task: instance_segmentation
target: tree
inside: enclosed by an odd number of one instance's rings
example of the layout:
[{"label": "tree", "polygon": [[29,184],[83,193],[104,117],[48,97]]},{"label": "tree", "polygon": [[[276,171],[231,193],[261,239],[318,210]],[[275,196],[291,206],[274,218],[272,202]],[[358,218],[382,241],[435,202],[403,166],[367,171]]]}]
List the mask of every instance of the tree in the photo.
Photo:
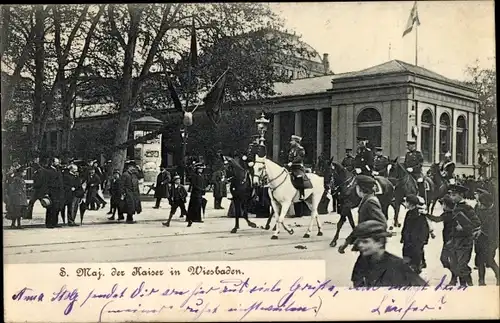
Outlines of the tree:
[{"label": "tree", "polygon": [[465,83],[473,87],[478,91],[479,107],[479,126],[478,133],[480,140],[484,138],[487,143],[497,143],[497,113],[496,90],[496,72],[492,69],[480,69],[478,60],[472,65],[467,67],[466,74],[471,79]]}]

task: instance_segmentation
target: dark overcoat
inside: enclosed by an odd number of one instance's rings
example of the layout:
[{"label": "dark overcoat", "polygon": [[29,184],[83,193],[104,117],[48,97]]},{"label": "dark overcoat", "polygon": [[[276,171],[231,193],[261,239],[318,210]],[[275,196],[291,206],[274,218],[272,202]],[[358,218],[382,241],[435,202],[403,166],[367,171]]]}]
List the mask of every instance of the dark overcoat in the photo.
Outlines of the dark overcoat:
[{"label": "dark overcoat", "polygon": [[47,194],[53,202],[63,203],[64,199],[64,189],[62,172],[54,167],[48,167],[45,171],[43,178],[44,180],[45,194]]},{"label": "dark overcoat", "polygon": [[168,186],[171,181],[171,174],[167,171],[163,171],[165,172],[160,172],[157,177],[154,197],[157,198],[169,198],[169,191]]},{"label": "dark overcoat", "polygon": [[[380,203],[378,199],[375,195],[371,194],[372,195],[365,195],[361,201],[359,205],[358,212],[358,225],[363,222],[370,220],[374,220],[383,223],[387,226],[387,220],[385,216],[382,211]],[[346,242],[350,244],[354,243],[355,238],[352,233],[346,238]]]},{"label": "dark overcoat", "polygon": [[133,173],[127,171],[122,174],[120,183],[121,195],[124,196],[124,200],[123,207],[121,211],[130,215],[138,214],[142,212],[142,207],[140,199],[139,185],[137,176]]},{"label": "dark overcoat", "polygon": [[220,170],[214,172],[212,176],[213,192],[214,198],[219,199],[220,199],[227,196],[227,190],[226,179],[224,175],[224,172]]}]

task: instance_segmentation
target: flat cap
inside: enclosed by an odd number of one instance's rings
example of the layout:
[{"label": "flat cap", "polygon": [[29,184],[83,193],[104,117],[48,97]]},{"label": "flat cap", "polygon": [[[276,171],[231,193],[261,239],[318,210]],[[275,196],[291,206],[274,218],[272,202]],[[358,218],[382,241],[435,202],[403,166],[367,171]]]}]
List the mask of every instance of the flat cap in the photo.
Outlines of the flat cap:
[{"label": "flat cap", "polygon": [[416,141],[414,139],[410,139],[405,142],[408,144],[416,144]]},{"label": "flat cap", "polygon": [[199,162],[197,163],[193,166],[197,169],[203,169],[207,167],[203,164],[204,163]]},{"label": "flat cap", "polygon": [[357,226],[356,226],[353,232],[353,236],[357,239],[383,237],[390,237],[391,233],[387,232],[387,225],[381,222],[374,220],[370,220],[362,222]]},{"label": "flat cap", "polygon": [[359,136],[355,139],[357,139],[357,141],[362,141],[369,140],[365,137]]},{"label": "flat cap", "polygon": [[475,191],[476,193],[481,194],[491,194],[486,190],[481,188],[477,188]]},{"label": "flat cap", "polygon": [[494,202],[493,195],[492,195],[489,193],[484,193],[479,195],[478,199],[480,203],[486,206],[491,206]]},{"label": "flat cap", "polygon": [[378,146],[374,148],[378,151],[382,151],[384,149],[382,147]]},{"label": "flat cap", "polygon": [[180,176],[179,175],[175,175],[173,178],[173,180],[180,179]]},{"label": "flat cap", "polygon": [[451,192],[455,192],[464,193],[468,191],[469,190],[465,187],[461,185],[457,184],[453,184],[448,187],[448,191]]},{"label": "flat cap", "polygon": [[422,205],[424,204],[418,196],[414,194],[409,194],[405,199],[407,203],[410,203],[414,205]]},{"label": "flat cap", "polygon": [[440,199],[439,200],[440,203],[445,206],[450,207],[450,208],[454,206],[454,204],[455,204],[453,200],[449,194],[446,194]]},{"label": "flat cap", "polygon": [[348,152],[354,150],[351,148],[346,148],[345,151]]},{"label": "flat cap", "polygon": [[369,176],[363,175],[358,175],[356,178],[356,184],[363,186],[371,187],[376,184],[376,183],[375,179]]},{"label": "flat cap", "polygon": [[300,142],[302,139],[302,137],[296,135],[292,135],[291,137],[291,141],[292,140]]}]

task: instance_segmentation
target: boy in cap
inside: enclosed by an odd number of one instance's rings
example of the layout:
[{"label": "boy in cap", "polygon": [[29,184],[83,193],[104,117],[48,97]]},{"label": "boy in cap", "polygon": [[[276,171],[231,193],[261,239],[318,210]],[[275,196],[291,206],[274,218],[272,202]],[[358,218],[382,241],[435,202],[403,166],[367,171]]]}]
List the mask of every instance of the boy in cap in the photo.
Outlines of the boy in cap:
[{"label": "boy in cap", "polygon": [[363,137],[357,137],[358,145],[357,153],[354,159],[353,164],[354,169],[356,175],[364,175],[371,176],[373,167],[374,160],[373,153],[366,145],[367,139]]},{"label": "boy in cap", "polygon": [[471,269],[468,265],[471,259],[474,238],[479,235],[481,227],[481,223],[474,211],[474,209],[465,202],[464,195],[468,189],[460,185],[449,185],[449,193],[451,198],[455,204],[452,214],[453,218],[452,227],[452,234],[451,263],[452,271],[458,278],[461,286],[472,286]]},{"label": "boy in cap", "polygon": [[304,179],[305,173],[303,161],[305,156],[305,150],[300,144],[302,138],[296,135],[292,135],[290,143],[291,147],[288,157],[288,161],[289,161],[288,165],[292,172],[294,176],[300,195],[300,200],[304,200]]},{"label": "boy in cap", "polygon": [[340,164],[344,167],[350,172],[353,172],[354,170],[354,158],[352,155],[352,149],[350,148],[346,148],[345,151],[346,151],[346,155]]},{"label": "boy in cap", "polygon": [[385,250],[387,237],[392,235],[386,231],[386,225],[374,220],[369,220],[359,224],[354,230],[352,235],[356,238],[354,242],[360,254],[354,266],[351,278],[354,287],[390,287],[425,286],[428,284],[416,273],[400,258],[390,253]]},{"label": "boy in cap", "polygon": [[403,248],[402,253],[404,259],[416,273],[421,274],[424,250],[424,247],[429,238],[429,228],[426,217],[419,212],[418,206],[424,205],[415,194],[411,195],[407,196],[405,202],[407,210],[401,234],[401,243],[403,243]]},{"label": "boy in cap", "polygon": [[[453,216],[452,212],[455,206],[455,204],[451,198],[447,193],[446,195],[438,201],[442,204],[443,209],[443,213],[439,216],[434,216],[426,213],[426,217],[430,220],[434,222],[443,222],[443,228],[442,235],[443,245],[440,257],[440,260],[444,268],[445,268],[451,271],[451,240]],[[457,281],[457,277],[452,271],[451,285],[456,285]]]},{"label": "boy in cap", "polygon": [[[374,193],[375,179],[365,175],[360,175],[356,177],[356,184],[355,188],[357,194],[361,199],[358,209],[358,225],[366,221],[373,220],[380,222],[387,227],[387,220],[381,208],[380,202]],[[346,239],[343,245],[339,246],[339,252],[344,253],[348,245],[353,244],[355,239],[352,232]],[[336,234],[330,245],[335,245],[338,238]]]},{"label": "boy in cap", "polygon": [[486,286],[485,279],[486,268],[488,267],[492,269],[495,275],[497,287],[499,284],[499,267],[495,260],[496,250],[498,247],[498,233],[499,225],[493,196],[488,191],[479,188],[477,191],[477,203],[475,207],[475,211],[481,222],[481,232],[474,245],[476,254],[475,260],[475,264],[478,268],[479,280],[479,286]]},{"label": "boy in cap", "polygon": [[167,221],[163,223],[164,226],[169,227],[172,216],[176,213],[177,208],[181,208],[181,217],[188,214],[187,213],[185,206],[187,195],[187,193],[183,185],[180,184],[181,180],[179,175],[175,175],[173,179],[175,181],[171,185],[170,189],[169,200],[171,207],[169,217]]},{"label": "boy in cap", "polygon": [[382,147],[376,147],[375,150],[376,150],[374,162],[373,173],[374,176],[380,176],[387,177],[387,167],[390,163],[388,158],[382,154],[383,150]]}]

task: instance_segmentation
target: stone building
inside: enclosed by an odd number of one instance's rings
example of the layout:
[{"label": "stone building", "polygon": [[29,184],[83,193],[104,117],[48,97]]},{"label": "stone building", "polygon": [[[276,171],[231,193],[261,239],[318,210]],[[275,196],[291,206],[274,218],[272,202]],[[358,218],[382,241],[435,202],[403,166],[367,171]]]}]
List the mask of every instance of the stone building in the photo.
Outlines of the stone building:
[{"label": "stone building", "polygon": [[[360,135],[369,138],[371,146],[381,146],[385,154],[392,158],[404,156],[406,151],[406,140],[412,138],[417,139],[417,148],[423,152],[426,168],[432,163],[442,160],[445,152],[451,152],[452,158],[456,163],[456,173],[473,174],[477,156],[478,142],[476,134],[478,127],[478,100],[476,91],[457,81],[452,80],[426,69],[397,60],[393,60],[361,71],[294,80],[290,83],[276,84],[276,90],[279,94],[264,103],[264,109],[272,115],[268,139],[270,152],[275,160],[282,159],[288,148],[289,137],[293,133],[302,136],[307,155],[305,163],[314,164],[320,154],[339,160],[343,158],[346,148],[356,148],[356,137]],[[246,107],[259,108],[252,102],[245,102]]]}]

